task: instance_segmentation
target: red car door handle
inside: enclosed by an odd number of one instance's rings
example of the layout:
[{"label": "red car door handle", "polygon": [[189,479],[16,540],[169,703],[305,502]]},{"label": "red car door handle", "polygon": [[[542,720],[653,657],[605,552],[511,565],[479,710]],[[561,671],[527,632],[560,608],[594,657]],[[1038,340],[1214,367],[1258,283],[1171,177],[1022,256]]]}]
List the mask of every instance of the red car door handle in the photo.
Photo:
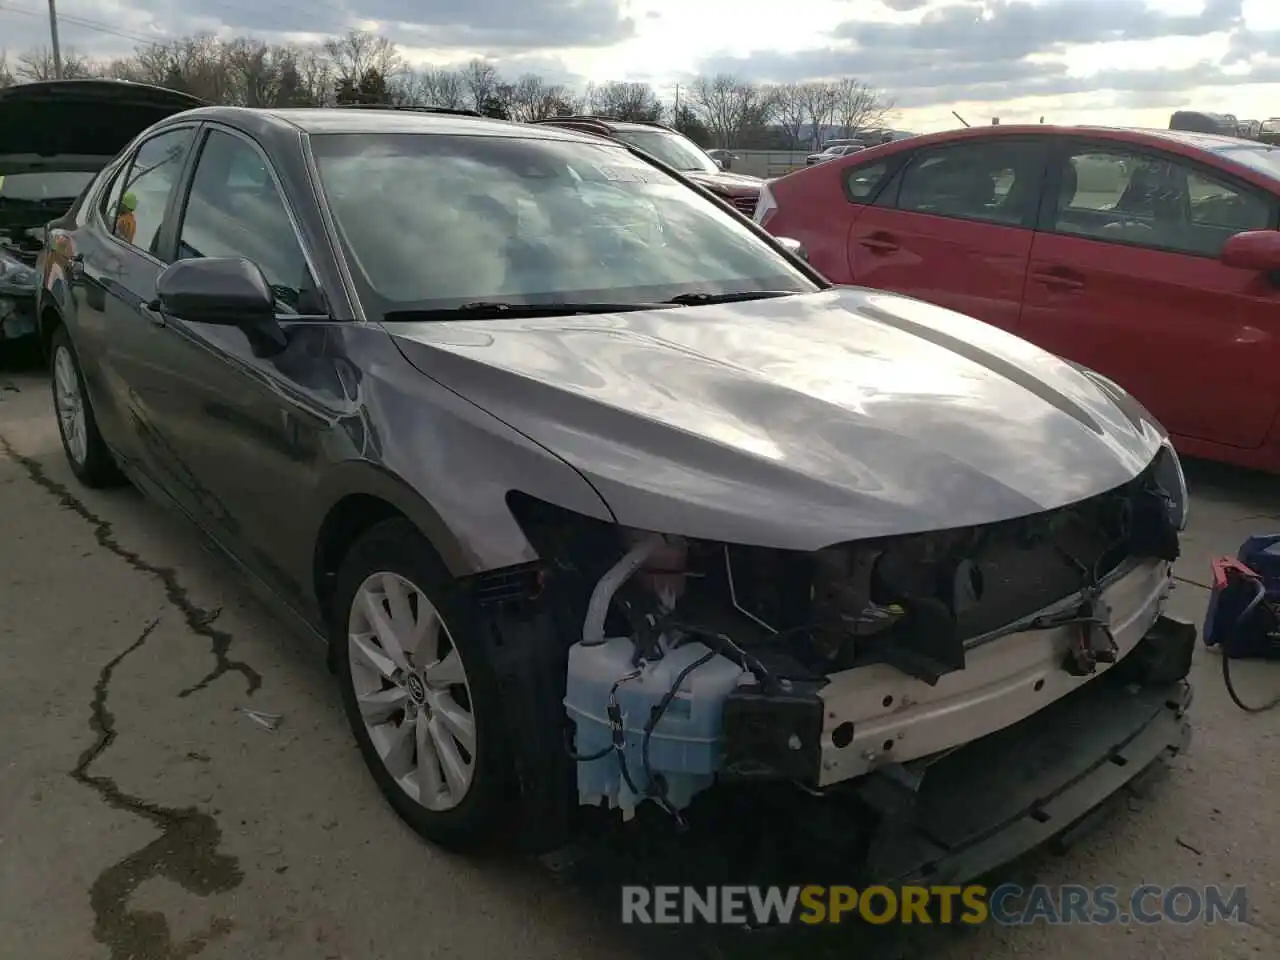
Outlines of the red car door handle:
[{"label": "red car door handle", "polygon": [[860,242],[863,246],[874,251],[887,253],[896,251],[900,248],[898,242],[890,236],[885,234],[878,234],[863,238]]},{"label": "red car door handle", "polygon": [[1064,290],[1075,290],[1082,289],[1085,285],[1083,278],[1063,272],[1056,272],[1051,271],[1032,274],[1033,279],[1049,287]]}]

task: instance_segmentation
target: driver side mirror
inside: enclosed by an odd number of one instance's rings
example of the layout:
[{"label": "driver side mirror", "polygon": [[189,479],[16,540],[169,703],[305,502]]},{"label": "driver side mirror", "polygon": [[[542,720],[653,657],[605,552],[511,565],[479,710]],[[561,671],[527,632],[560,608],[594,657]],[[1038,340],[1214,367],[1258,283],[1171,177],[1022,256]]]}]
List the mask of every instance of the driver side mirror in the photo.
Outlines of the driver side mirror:
[{"label": "driver side mirror", "polygon": [[1238,233],[1228,239],[1221,250],[1220,260],[1225,266],[1270,274],[1280,279],[1280,231],[1268,230],[1258,230]]},{"label": "driver side mirror", "polygon": [[164,270],[157,280],[157,308],[162,313],[185,321],[237,327],[245,331],[256,356],[266,356],[281,350],[288,344],[285,334],[276,321],[276,299],[270,284],[259,266],[245,258],[198,258],[177,261]]}]

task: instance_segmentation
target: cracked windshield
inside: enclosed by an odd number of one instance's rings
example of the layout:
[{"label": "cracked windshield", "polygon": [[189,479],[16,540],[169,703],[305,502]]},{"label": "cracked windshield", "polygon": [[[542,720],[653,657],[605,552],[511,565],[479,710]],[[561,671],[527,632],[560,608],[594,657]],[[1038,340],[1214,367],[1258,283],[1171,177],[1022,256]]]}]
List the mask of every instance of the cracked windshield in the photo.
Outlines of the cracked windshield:
[{"label": "cracked windshield", "polygon": [[1268,0],[329,0],[0,0],[0,960],[1215,960],[1280,959],[1280,151],[1280,1]]}]

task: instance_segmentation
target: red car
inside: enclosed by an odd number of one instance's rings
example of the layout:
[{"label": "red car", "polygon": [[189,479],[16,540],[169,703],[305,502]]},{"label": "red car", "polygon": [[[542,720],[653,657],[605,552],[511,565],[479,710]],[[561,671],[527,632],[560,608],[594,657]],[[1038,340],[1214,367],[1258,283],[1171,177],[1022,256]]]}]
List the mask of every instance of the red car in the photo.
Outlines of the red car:
[{"label": "red car", "polygon": [[755,219],[771,232],[803,243],[811,263],[834,281],[901,292],[979,318],[1106,375],[1134,394],[1169,429],[1181,453],[1280,472],[1280,147],[1200,133],[1036,125],[964,129],[891,143],[789,174],[763,188]]}]

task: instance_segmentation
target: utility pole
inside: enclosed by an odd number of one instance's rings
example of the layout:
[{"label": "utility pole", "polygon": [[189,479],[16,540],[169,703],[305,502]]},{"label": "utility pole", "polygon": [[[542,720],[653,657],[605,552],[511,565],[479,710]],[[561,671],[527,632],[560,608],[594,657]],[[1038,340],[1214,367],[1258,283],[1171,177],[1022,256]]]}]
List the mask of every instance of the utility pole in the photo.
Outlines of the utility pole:
[{"label": "utility pole", "polygon": [[679,123],[680,113],[680,87],[679,83],[675,83],[674,100],[674,114],[676,123]]},{"label": "utility pole", "polygon": [[57,23],[56,0],[48,0],[52,51],[54,62],[55,79],[61,80],[63,76],[62,61],[61,57]]}]

